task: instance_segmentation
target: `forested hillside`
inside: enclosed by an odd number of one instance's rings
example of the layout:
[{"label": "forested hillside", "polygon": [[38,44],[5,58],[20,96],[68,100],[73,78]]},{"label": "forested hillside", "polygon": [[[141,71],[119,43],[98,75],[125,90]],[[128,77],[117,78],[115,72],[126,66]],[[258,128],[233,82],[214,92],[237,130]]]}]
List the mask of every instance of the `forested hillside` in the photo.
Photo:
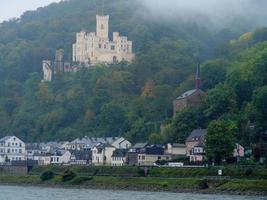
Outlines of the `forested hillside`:
[{"label": "forested hillside", "polygon": [[[227,27],[221,29],[209,27],[209,23],[206,18],[199,18],[197,23],[193,21],[173,20],[154,20],[148,17],[147,10],[138,1],[118,0],[107,1],[105,5],[105,13],[110,15],[111,31],[118,31],[127,36],[133,41],[136,54],[136,61],[132,64],[122,63],[110,66],[98,66],[93,69],[83,69],[77,73],[59,75],[53,83],[42,82],[41,61],[45,59],[52,59],[56,48],[64,48],[68,59],[71,60],[71,45],[75,39],[75,33],[83,29],[90,31],[95,31],[95,18],[96,12],[102,6],[93,0],[71,0],[41,8],[36,11],[26,12],[20,19],[3,22],[0,27],[0,135],[14,134],[27,141],[68,140],[85,135],[92,136],[115,136],[122,135],[134,142],[148,140],[153,143],[176,142],[183,142],[192,129],[200,127],[207,128],[211,120],[230,120],[238,126],[238,134],[235,138],[248,147],[252,144],[261,145],[266,140],[267,120],[267,107],[266,103],[267,93],[267,28],[252,27],[250,23],[237,19],[243,26]],[[172,120],[172,100],[183,92],[194,87],[194,75],[198,61],[201,62],[203,89],[207,94],[202,107],[184,109]],[[162,123],[166,127],[161,133],[159,128]]]}]

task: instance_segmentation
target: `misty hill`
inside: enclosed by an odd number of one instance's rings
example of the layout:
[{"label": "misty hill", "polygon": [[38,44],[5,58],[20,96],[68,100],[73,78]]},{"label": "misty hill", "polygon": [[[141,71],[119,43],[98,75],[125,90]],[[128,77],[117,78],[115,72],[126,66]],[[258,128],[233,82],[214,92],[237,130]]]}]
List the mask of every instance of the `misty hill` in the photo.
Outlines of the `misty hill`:
[{"label": "misty hill", "polygon": [[[267,30],[263,28],[254,29],[254,23],[243,21],[243,17],[237,17],[226,26],[220,27],[212,27],[213,22],[206,15],[200,15],[196,18],[186,19],[179,18],[171,19],[167,17],[159,20],[148,7],[139,1],[112,0],[105,3],[105,13],[110,14],[111,31],[119,31],[133,40],[135,51],[137,55],[136,61],[130,65],[122,63],[108,67],[100,66],[92,70],[84,69],[78,73],[61,75],[52,83],[41,82],[41,60],[46,59],[53,59],[55,49],[59,47],[64,48],[67,53],[67,58],[71,59],[71,46],[75,38],[75,33],[83,29],[94,32],[96,10],[101,10],[101,5],[92,0],[71,0],[41,8],[36,11],[26,12],[20,19],[2,23],[0,27],[0,131],[1,135],[15,134],[27,141],[54,140],[67,140],[86,135],[91,136],[114,136],[123,135],[134,142],[148,140],[155,143],[172,141],[183,142],[185,137],[192,129],[200,127],[206,128],[211,121],[222,118],[227,118],[238,124],[239,132],[237,137],[245,146],[253,142],[258,143],[267,127],[266,122],[266,110],[262,109],[266,96],[266,64],[267,60],[266,49]],[[197,63],[196,55],[201,62],[203,85],[203,90],[208,93],[204,103],[200,108],[185,109],[172,120],[172,100],[185,91],[194,88],[194,76]],[[248,128],[251,123],[256,127],[254,135],[248,134]],[[165,131],[160,133],[159,128],[161,123],[165,124]]]}]

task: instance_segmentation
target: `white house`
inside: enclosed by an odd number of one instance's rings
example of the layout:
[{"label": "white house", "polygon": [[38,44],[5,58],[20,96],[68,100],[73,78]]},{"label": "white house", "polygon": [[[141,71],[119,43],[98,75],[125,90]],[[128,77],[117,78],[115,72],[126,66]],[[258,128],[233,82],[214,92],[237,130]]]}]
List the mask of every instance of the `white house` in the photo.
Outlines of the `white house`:
[{"label": "white house", "polygon": [[21,160],[25,160],[26,155],[25,144],[24,142],[15,136],[7,136],[0,139],[0,163],[7,161]]},{"label": "white house", "polygon": [[33,156],[33,160],[34,160],[38,161],[38,165],[50,165],[51,157],[51,155],[44,153],[34,153]]},{"label": "white house", "polygon": [[67,164],[69,163],[71,159],[71,155],[70,151],[64,150],[57,150],[57,152],[56,150],[52,156],[51,154],[50,160],[50,164]]},{"label": "white house", "polygon": [[111,165],[112,157],[113,153],[116,149],[115,147],[109,144],[106,144],[100,143],[92,149],[92,164],[97,166],[106,165]]},{"label": "white house", "polygon": [[111,145],[118,149],[129,149],[131,147],[131,143],[129,141],[122,137],[117,138],[113,143],[112,141]]}]

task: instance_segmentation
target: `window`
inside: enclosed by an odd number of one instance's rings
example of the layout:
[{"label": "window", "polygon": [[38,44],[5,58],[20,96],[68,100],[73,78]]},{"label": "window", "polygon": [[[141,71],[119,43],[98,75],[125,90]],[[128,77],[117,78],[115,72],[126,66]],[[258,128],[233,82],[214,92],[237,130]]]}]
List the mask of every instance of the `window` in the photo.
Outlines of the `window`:
[{"label": "window", "polygon": [[10,153],[10,149],[7,149],[7,153]]},{"label": "window", "polygon": [[161,160],[161,156],[158,156],[158,160]]},{"label": "window", "polygon": [[115,46],[113,45],[111,45],[111,50],[115,50]]},{"label": "window", "polygon": [[145,160],[145,156],[142,156],[142,160]]},{"label": "window", "polygon": [[22,143],[19,143],[20,148],[22,145]]},{"label": "window", "polygon": [[104,30],[104,26],[105,25],[101,24],[101,29]]},{"label": "window", "polygon": [[19,149],[19,153],[22,153],[22,149]]},{"label": "window", "polygon": [[99,44],[99,48],[102,48],[102,46],[103,45]]},{"label": "window", "polygon": [[8,146],[10,146],[10,142],[8,142]]}]

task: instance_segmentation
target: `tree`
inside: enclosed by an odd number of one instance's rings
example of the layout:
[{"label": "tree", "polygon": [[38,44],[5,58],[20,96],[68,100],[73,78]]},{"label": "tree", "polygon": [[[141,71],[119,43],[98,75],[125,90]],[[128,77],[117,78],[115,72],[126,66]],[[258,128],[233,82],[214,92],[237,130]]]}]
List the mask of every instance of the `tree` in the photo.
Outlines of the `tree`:
[{"label": "tree", "polygon": [[211,60],[204,63],[201,68],[202,86],[203,90],[207,90],[212,88],[216,86],[217,84],[222,83],[225,81],[226,75],[226,67],[227,63],[223,60]]},{"label": "tree", "polygon": [[265,132],[267,129],[267,86],[262,86],[264,87],[261,87],[254,92],[252,101],[252,105],[255,113],[254,113],[256,124],[256,132],[258,133],[256,137],[258,140],[263,139],[263,140],[267,140],[267,138],[264,138],[265,134]]},{"label": "tree", "polygon": [[207,117],[212,120],[212,119],[216,119],[218,118],[225,113],[229,113],[227,112],[234,113],[236,110],[236,103],[235,94],[229,86],[224,84],[219,84],[213,89],[211,89],[205,99],[205,108],[204,112]]},{"label": "tree", "polygon": [[235,135],[236,137],[237,128],[236,124],[232,121],[223,120],[219,119],[220,120],[215,120],[211,122],[208,126],[207,135],[205,136],[206,144],[206,151],[208,159],[212,159],[216,162],[214,163],[220,164],[223,159],[226,159],[232,156],[235,146]]},{"label": "tree", "polygon": [[186,108],[177,113],[176,117],[173,120],[172,124],[172,128],[168,128],[168,142],[175,142],[184,143],[186,139],[193,129],[206,126],[205,125],[205,117],[202,113],[202,109],[201,108],[197,108],[189,107],[191,108]]}]

